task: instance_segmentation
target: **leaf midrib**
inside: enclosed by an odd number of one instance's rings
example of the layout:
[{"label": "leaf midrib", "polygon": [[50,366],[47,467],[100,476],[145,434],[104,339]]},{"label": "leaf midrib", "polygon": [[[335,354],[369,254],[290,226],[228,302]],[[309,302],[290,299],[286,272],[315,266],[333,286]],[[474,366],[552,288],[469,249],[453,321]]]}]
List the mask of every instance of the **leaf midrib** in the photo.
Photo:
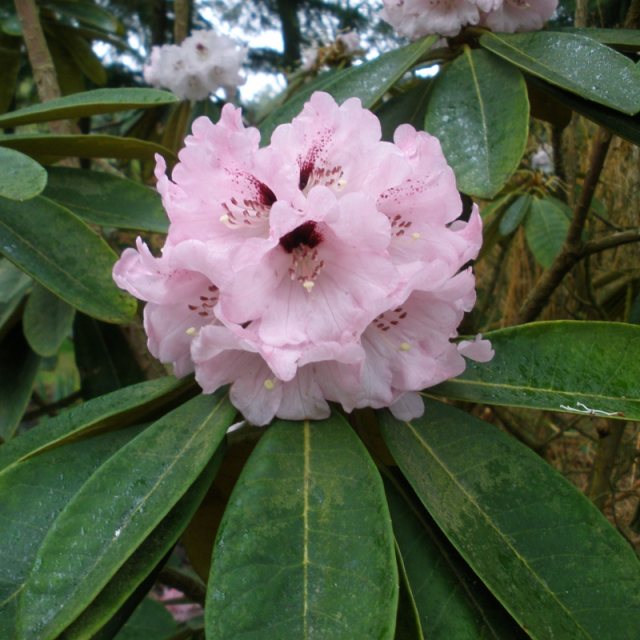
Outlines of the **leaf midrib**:
[{"label": "leaf midrib", "polygon": [[[473,496],[467,492],[465,488],[441,458],[438,457],[433,450],[417,431],[411,422],[405,422],[405,424],[418,442],[435,462],[442,470],[459,491],[477,511],[485,522],[495,533],[499,539],[503,541],[505,545],[522,566],[529,570],[530,575],[542,586],[544,591],[550,595],[560,608],[574,624],[577,629],[582,633],[584,638],[590,638],[590,636],[584,628],[578,622],[573,616],[572,613],[558,597],[554,591],[550,589],[543,579],[533,570],[507,537],[498,529],[493,521],[481,507]],[[501,602],[507,610],[511,611],[506,602]]]},{"label": "leaf midrib", "polygon": [[[155,492],[158,487],[177,463],[184,455],[185,451],[189,448],[192,442],[210,422],[216,415],[220,407],[226,400],[227,396],[223,395],[218,402],[210,411],[202,421],[199,427],[191,435],[169,465],[165,469],[154,484],[143,498],[129,514],[120,528],[120,536],[117,538],[112,537],[102,548],[102,552],[98,554],[95,561],[84,573],[84,580],[81,580],[76,583],[76,588],[66,595],[65,601],[70,601],[77,592],[85,586],[86,579],[95,569],[106,555],[113,545],[116,540],[121,541],[126,533],[127,528],[133,518],[141,509]],[[44,628],[43,631],[56,620],[57,615],[54,615],[48,622]],[[78,497],[79,493],[72,498],[72,502]],[[105,464],[114,459],[110,458]]]}]

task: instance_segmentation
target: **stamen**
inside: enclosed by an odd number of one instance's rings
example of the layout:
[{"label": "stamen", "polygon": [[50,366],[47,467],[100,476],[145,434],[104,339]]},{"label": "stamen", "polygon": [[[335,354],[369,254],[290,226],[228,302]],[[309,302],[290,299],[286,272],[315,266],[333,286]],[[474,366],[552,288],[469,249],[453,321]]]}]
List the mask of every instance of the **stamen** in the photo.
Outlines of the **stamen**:
[{"label": "stamen", "polygon": [[411,349],[411,345],[407,342],[402,342],[400,345],[400,350],[406,352],[407,352]]},{"label": "stamen", "polygon": [[188,327],[190,328],[186,329],[185,333],[190,336],[194,336],[197,335],[198,332],[196,328],[194,327]]},{"label": "stamen", "polygon": [[412,239],[415,240],[419,239],[421,236],[422,235],[418,232],[413,232],[411,235]]},{"label": "stamen", "polygon": [[263,384],[265,389],[269,391],[273,390],[275,386],[275,381],[271,379],[267,378],[264,382]]}]

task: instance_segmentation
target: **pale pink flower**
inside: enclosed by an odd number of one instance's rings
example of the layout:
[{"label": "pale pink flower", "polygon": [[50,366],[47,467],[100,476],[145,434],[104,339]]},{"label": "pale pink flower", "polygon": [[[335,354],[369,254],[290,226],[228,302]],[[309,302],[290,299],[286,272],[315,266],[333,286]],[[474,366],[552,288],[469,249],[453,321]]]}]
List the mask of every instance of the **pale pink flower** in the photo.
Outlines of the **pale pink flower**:
[{"label": "pale pink flower", "polygon": [[479,24],[487,27],[496,32],[503,32],[507,33],[533,31],[542,29],[546,21],[552,16],[558,5],[558,0],[504,0],[500,6],[491,11],[482,14]]},{"label": "pale pink flower", "polygon": [[415,39],[432,34],[450,37],[457,35],[464,26],[471,25],[485,26],[497,32],[507,32],[539,30],[552,15],[558,5],[558,0],[384,0],[384,7],[380,16],[392,25],[399,34]]},{"label": "pale pink flower", "polygon": [[150,85],[169,89],[181,99],[192,100],[200,100],[221,88],[228,92],[245,82],[240,72],[247,55],[247,49],[228,37],[211,31],[200,30],[184,40],[181,45],[165,45],[161,47],[153,47],[148,64],[144,66],[143,74],[146,82]]},{"label": "pale pink flower", "polygon": [[426,35],[435,34],[449,37],[457,35],[463,26],[479,24],[481,11],[489,11],[500,5],[503,0],[384,0],[384,7],[381,13],[381,17],[392,25],[398,33],[411,39],[417,39]]},{"label": "pale pink flower", "polygon": [[[162,257],[155,258],[139,240],[137,251],[128,248],[113,270],[117,284],[147,302],[145,322],[151,353],[174,366],[179,376],[193,370],[205,393],[230,383],[232,403],[254,424],[266,424],[275,416],[294,419],[327,417],[330,401],[340,402],[346,409],[389,406],[403,420],[420,414],[423,406],[416,392],[464,371],[464,359],[453,341],[463,315],[475,302],[474,277],[467,263],[477,255],[481,242],[481,220],[475,207],[467,223],[459,219],[462,207],[454,176],[436,139],[405,124],[397,129],[393,143],[381,141],[380,122],[354,98],[339,106],[328,94],[315,93],[293,121],[274,130],[270,146],[260,149],[258,131],[243,126],[240,111],[227,104],[217,125],[205,119],[196,120],[170,181],[162,161],[157,162],[158,187],[171,222]],[[481,359],[485,354],[472,350],[464,354]]]}]

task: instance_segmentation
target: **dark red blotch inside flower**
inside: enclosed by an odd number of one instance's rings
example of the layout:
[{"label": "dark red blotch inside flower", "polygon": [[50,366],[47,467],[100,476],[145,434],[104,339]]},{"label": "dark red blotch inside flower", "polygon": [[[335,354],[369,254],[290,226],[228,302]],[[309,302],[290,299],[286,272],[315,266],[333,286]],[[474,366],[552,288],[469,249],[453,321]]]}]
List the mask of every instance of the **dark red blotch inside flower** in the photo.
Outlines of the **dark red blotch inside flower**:
[{"label": "dark red blotch inside flower", "polygon": [[272,206],[276,201],[276,197],[272,190],[265,184],[259,181],[257,185],[260,201],[263,205]]},{"label": "dark red blotch inside flower", "polygon": [[310,160],[306,160],[300,168],[299,185],[299,190],[304,190],[308,183],[314,168],[314,163]]},{"label": "dark red blotch inside flower", "polygon": [[316,223],[312,221],[307,221],[292,231],[282,237],[279,242],[287,253],[291,253],[295,249],[303,245],[312,249],[318,245],[322,240],[322,236],[318,230]]}]

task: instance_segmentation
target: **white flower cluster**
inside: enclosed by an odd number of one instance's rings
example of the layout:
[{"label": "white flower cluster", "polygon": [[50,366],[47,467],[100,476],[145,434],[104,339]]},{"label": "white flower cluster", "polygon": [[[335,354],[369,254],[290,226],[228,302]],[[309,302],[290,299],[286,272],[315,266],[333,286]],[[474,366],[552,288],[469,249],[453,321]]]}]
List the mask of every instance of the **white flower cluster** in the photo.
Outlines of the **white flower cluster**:
[{"label": "white flower cluster", "polygon": [[149,62],[143,69],[145,81],[152,86],[166,88],[182,99],[199,100],[222,88],[227,92],[244,83],[244,79],[240,73],[241,67],[247,56],[247,48],[239,45],[229,37],[210,31],[200,30],[184,40],[181,45],[166,45],[159,47],[153,47]]},{"label": "white flower cluster", "polygon": [[494,31],[511,33],[519,31],[531,31],[541,29],[546,21],[552,16],[558,4],[558,0],[384,0],[384,8],[380,16],[392,25],[399,34],[415,39],[431,34],[452,37],[458,34],[463,26],[470,25],[477,25],[486,27]]}]

